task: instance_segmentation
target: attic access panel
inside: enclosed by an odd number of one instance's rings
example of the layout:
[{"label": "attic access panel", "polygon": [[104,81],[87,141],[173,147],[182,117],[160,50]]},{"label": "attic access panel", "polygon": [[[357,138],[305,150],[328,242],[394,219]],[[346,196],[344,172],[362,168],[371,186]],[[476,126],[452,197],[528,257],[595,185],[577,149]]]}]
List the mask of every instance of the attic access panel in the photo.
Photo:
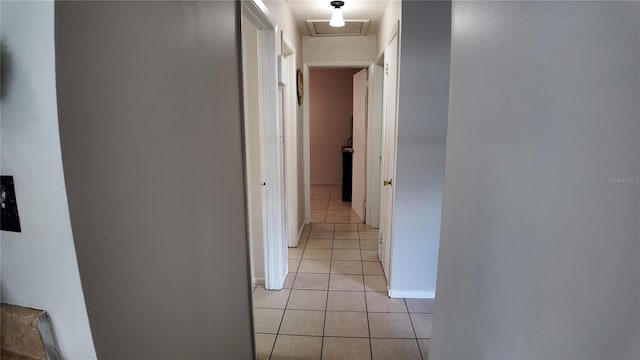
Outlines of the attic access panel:
[{"label": "attic access panel", "polygon": [[345,20],[345,27],[331,27],[329,24],[329,20],[307,20],[307,26],[311,36],[363,36],[367,34],[367,29],[369,24],[369,20]]}]

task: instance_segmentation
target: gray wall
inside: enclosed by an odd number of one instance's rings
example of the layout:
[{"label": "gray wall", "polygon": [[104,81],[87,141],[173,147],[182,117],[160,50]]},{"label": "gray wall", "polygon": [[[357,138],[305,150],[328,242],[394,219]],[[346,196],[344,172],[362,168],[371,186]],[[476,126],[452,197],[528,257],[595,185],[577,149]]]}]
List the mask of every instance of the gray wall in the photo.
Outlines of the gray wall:
[{"label": "gray wall", "polygon": [[441,249],[431,359],[639,359],[640,267],[640,3],[634,2],[454,2],[450,104]]},{"label": "gray wall", "polygon": [[72,2],[56,2],[56,32],[59,109],[62,150],[72,223],[81,276],[97,353],[100,359],[250,359],[253,355],[243,179],[238,11],[236,2]]},{"label": "gray wall", "polygon": [[404,1],[402,5],[400,68],[396,179],[391,280],[392,295],[412,297],[433,297],[435,291],[440,230],[445,157],[445,146],[448,110],[451,3],[447,1]]},{"label": "gray wall", "polygon": [[1,134],[1,174],[13,176],[22,232],[1,231],[1,278],[2,302],[44,309],[49,313],[61,355],[66,359],[96,359],[81,284],[68,209],[59,137],[56,90],[54,34],[54,1],[0,1],[0,30],[4,50],[8,56],[2,58],[2,98],[0,102]]}]

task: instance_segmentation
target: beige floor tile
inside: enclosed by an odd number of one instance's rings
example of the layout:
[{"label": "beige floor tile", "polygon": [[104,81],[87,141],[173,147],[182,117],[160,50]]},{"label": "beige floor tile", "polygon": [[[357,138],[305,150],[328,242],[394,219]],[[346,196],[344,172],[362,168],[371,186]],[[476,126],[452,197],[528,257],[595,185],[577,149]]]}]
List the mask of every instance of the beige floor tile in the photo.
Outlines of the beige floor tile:
[{"label": "beige floor tile", "polygon": [[333,240],[329,239],[311,239],[311,238],[307,240],[306,247],[304,248],[309,249],[318,248],[331,249],[333,245]]},{"label": "beige floor tile", "polygon": [[349,338],[327,337],[323,339],[322,360],[371,360],[370,343],[369,339],[359,338]]},{"label": "beige floor tile", "polygon": [[298,248],[305,248],[307,243],[307,239],[305,238],[301,238],[300,240],[299,238],[298,244]]},{"label": "beige floor tile", "polygon": [[291,259],[301,259],[303,254],[304,248],[298,247],[296,248],[289,248],[288,251],[288,258]]},{"label": "beige floor tile", "polygon": [[269,334],[255,334],[256,348],[256,354],[258,360],[269,360],[275,341],[277,335]]},{"label": "beige floor tile", "polygon": [[334,249],[332,255],[332,260],[353,260],[360,261],[361,259],[361,255],[360,250],[354,249]]},{"label": "beige floor tile", "polygon": [[346,204],[349,204],[347,203],[332,203],[328,205],[328,210],[347,210],[347,212],[350,208],[350,206]]},{"label": "beige floor tile", "polygon": [[359,291],[363,291],[364,287],[362,275],[346,275],[330,274],[329,290]]},{"label": "beige floor tile", "polygon": [[299,273],[330,273],[330,260],[301,260],[299,269],[298,270]]},{"label": "beige floor tile", "polygon": [[324,335],[327,336],[352,337],[369,337],[367,314],[363,312],[327,312],[326,315]]},{"label": "beige floor tile", "polygon": [[321,311],[291,310],[286,310],[280,327],[279,334],[292,335],[300,335],[321,336],[323,335],[325,312]]},{"label": "beige floor tile", "polygon": [[366,292],[367,308],[368,312],[397,312],[406,313],[407,309],[404,302],[404,299],[400,298],[389,298],[386,292]]},{"label": "beige floor tile", "polygon": [[358,230],[362,232],[372,231],[376,231],[376,229],[371,228],[369,225],[365,224],[359,224],[358,226]]},{"label": "beige floor tile", "polygon": [[356,231],[335,231],[334,236],[334,241],[335,239],[348,240],[358,240],[358,234],[360,234]]},{"label": "beige floor tile", "polygon": [[281,321],[283,316],[284,310],[276,309],[270,309],[254,308],[254,326],[256,333],[266,333],[277,334]]},{"label": "beige floor tile", "polygon": [[360,248],[364,250],[377,250],[378,248],[378,241],[376,240],[360,240]]},{"label": "beige floor tile", "polygon": [[329,274],[319,274],[297,273],[295,279],[293,289],[321,290],[327,290],[329,281]]},{"label": "beige floor tile", "polygon": [[429,314],[411,313],[410,315],[411,319],[416,335],[416,337],[421,338],[431,338],[432,330],[432,325],[433,315]]},{"label": "beige floor tile", "polygon": [[347,208],[343,208],[341,209],[331,209],[327,210],[327,216],[330,217],[340,217],[349,216],[349,209]]},{"label": "beige floor tile", "polygon": [[291,289],[293,286],[295,278],[296,273],[290,272],[290,273],[286,275],[283,287],[285,289]]},{"label": "beige floor tile", "polygon": [[351,221],[350,220],[348,216],[336,216],[338,217],[331,216],[331,217],[327,215],[326,220],[324,221],[337,224],[347,224]]},{"label": "beige floor tile", "polygon": [[332,250],[330,249],[320,249],[308,248],[310,249],[305,249],[303,256],[302,254],[302,259],[305,260],[331,260],[332,256]]},{"label": "beige floor tile", "polygon": [[307,239],[309,235],[310,231],[306,230],[302,232],[300,238],[303,239]]},{"label": "beige floor tile", "polygon": [[334,224],[313,224],[311,231],[333,231],[334,229]]},{"label": "beige floor tile", "polygon": [[418,343],[422,356],[423,360],[428,360],[429,349],[430,343],[430,339],[417,339]]},{"label": "beige floor tile", "polygon": [[334,240],[333,243],[333,248],[336,249],[360,249],[360,245],[358,240]]},{"label": "beige floor tile", "polygon": [[332,274],[363,274],[362,265],[362,261],[335,261],[335,260],[331,262],[331,270],[330,270]]},{"label": "beige floor tile", "polygon": [[352,224],[358,224],[362,223],[362,220],[356,216],[353,216],[349,217],[349,223]]},{"label": "beige floor tile", "polygon": [[375,250],[361,250],[361,256],[363,261],[379,261],[379,258],[377,249]]},{"label": "beige floor tile", "polygon": [[371,345],[373,360],[421,360],[421,355],[416,340],[410,339],[371,339]]},{"label": "beige floor tile", "polygon": [[380,262],[366,261],[368,262],[363,262],[363,273],[369,275],[384,275],[382,267]]},{"label": "beige floor tile", "polygon": [[321,290],[293,290],[289,298],[287,305],[287,309],[308,310],[318,310],[323,311],[326,309],[327,297],[327,291]]},{"label": "beige floor tile", "polygon": [[267,290],[262,287],[257,287],[253,293],[253,306],[257,308],[269,308],[284,309],[290,294],[290,290],[286,289],[279,290],[277,291]]},{"label": "beige floor tile", "polygon": [[322,341],[322,337],[302,336],[296,336],[278,335],[275,344],[271,358],[271,360],[319,360],[321,357]]},{"label": "beige floor tile", "polygon": [[[305,224],[303,228],[303,231],[308,231],[306,232],[310,231],[311,227],[311,224]],[[312,204],[313,206],[313,203]]]},{"label": "beige floor tile", "polygon": [[415,339],[415,334],[408,313],[368,313],[369,323],[371,335],[372,338],[411,338]]},{"label": "beige floor tile", "polygon": [[312,215],[311,218],[311,222],[314,223],[323,223],[325,221],[326,217],[327,216],[321,215]]},{"label": "beige floor tile", "polygon": [[[311,215],[319,215],[326,216],[328,211],[327,209],[312,209],[311,211]],[[314,229],[313,226],[312,229]]]},{"label": "beige floor tile", "polygon": [[405,299],[408,309],[410,313],[424,313],[431,314],[433,313],[434,299],[413,299],[407,298],[409,299]]},{"label": "beige floor tile", "polygon": [[327,309],[329,311],[339,311],[362,312],[366,312],[366,308],[365,293],[362,291],[332,291],[334,290],[328,292]]},{"label": "beige floor tile", "polygon": [[[334,230],[313,230],[313,226],[308,238],[313,239],[333,239]],[[314,226],[316,225],[315,223]]]},{"label": "beige floor tile", "polygon": [[288,259],[288,271],[291,272],[297,272],[299,267],[300,261],[299,259]]},{"label": "beige floor tile", "polygon": [[311,196],[312,201],[313,200],[326,200],[330,199],[330,193],[326,193],[321,192],[313,194]]},{"label": "beige floor tile", "polygon": [[328,209],[328,201],[320,201],[320,200],[316,203],[312,202],[311,205],[311,210],[312,212],[315,210],[322,210],[327,211]]},{"label": "beige floor tile", "polygon": [[388,291],[385,275],[364,275],[365,291]]},{"label": "beige floor tile", "polygon": [[378,240],[378,231],[371,231],[367,232],[359,232],[359,238],[362,240]]},{"label": "beige floor tile", "polygon": [[358,231],[358,227],[357,224],[336,224],[335,226],[335,230],[338,231]]}]

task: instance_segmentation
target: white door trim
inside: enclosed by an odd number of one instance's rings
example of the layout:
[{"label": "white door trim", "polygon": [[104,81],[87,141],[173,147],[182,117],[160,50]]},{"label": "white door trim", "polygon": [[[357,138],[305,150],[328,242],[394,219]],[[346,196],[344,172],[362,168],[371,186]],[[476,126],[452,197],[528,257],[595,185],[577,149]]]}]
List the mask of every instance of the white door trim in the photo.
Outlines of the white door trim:
[{"label": "white door trim", "polygon": [[367,160],[366,211],[366,224],[373,228],[379,228],[380,205],[381,157],[382,126],[383,108],[382,104],[383,98],[383,67],[374,63],[369,66],[368,118],[367,135]]},{"label": "white door trim", "polygon": [[256,27],[259,32],[259,94],[261,153],[261,169],[263,181],[263,216],[265,259],[265,289],[282,289],[288,269],[285,218],[283,155],[283,132],[282,125],[279,119],[279,108],[277,71],[277,39],[278,29],[265,5],[259,0],[242,1],[242,12]]},{"label": "white door trim", "polygon": [[303,141],[304,171],[305,213],[305,224],[311,223],[311,207],[310,198],[311,194],[310,185],[310,137],[309,82],[309,68],[368,68],[371,63],[370,61],[320,61],[316,62],[304,62],[303,67],[303,77],[304,81],[303,98]]},{"label": "white door trim", "polygon": [[284,127],[285,135],[284,142],[285,150],[285,172],[286,210],[286,220],[288,243],[288,247],[297,247],[303,227],[305,226],[299,226],[298,207],[298,145],[297,134],[298,130],[297,107],[298,107],[296,89],[297,82],[296,77],[296,50],[294,45],[288,38],[283,35],[283,54],[286,60],[286,73],[285,75],[287,80],[282,92],[283,100]]}]

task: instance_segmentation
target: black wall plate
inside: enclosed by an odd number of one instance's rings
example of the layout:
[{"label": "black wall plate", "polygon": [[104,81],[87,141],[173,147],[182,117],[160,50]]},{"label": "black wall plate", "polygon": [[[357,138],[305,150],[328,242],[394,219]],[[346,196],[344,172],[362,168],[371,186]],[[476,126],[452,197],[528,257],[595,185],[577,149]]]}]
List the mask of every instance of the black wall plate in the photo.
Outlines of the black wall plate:
[{"label": "black wall plate", "polygon": [[0,230],[17,232],[21,232],[21,229],[14,186],[13,176],[0,176]]}]

